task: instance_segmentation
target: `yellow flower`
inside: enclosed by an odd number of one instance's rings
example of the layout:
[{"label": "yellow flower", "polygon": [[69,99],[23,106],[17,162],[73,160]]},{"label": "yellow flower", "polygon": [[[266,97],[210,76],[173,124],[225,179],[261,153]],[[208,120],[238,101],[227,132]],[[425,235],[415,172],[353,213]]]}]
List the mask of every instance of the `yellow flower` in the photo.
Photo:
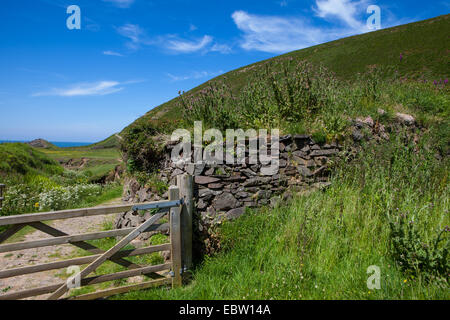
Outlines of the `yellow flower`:
[{"label": "yellow flower", "polygon": [[407,281],[407,279],[406,279],[402,282],[406,283]]},{"label": "yellow flower", "polygon": [[39,202],[35,203],[34,207],[35,205],[35,208],[37,208],[39,207],[39,203],[37,203]]}]

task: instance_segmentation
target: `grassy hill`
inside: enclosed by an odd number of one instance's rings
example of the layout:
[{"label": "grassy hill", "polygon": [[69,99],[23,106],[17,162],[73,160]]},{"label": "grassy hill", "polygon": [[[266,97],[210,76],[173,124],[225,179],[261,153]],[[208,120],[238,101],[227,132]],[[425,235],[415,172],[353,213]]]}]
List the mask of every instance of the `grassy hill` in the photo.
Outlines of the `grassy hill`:
[{"label": "grassy hill", "polygon": [[[230,86],[234,92],[241,91],[255,73],[261,72],[261,67],[267,62],[277,62],[289,57],[296,61],[306,60],[316,65],[321,64],[336,74],[337,78],[343,80],[355,80],[358,73],[362,73],[371,67],[377,66],[392,67],[401,75],[408,78],[418,78],[422,76],[431,81],[448,77],[450,69],[449,49],[447,45],[449,40],[448,31],[450,27],[450,14],[427,20],[350,37],[296,51],[234,70],[209,81],[191,90],[186,94],[195,94],[206,87],[212,82],[221,81]],[[178,121],[180,116],[179,98],[175,98],[153,109],[134,122],[138,124],[145,122],[153,122],[157,127],[166,122]],[[403,57],[400,62],[401,53]]]},{"label": "grassy hill", "polygon": [[24,175],[31,172],[35,173],[50,174],[62,173],[63,169],[57,162],[35,148],[23,143],[5,143],[0,145],[0,175],[4,175],[17,174]]},{"label": "grassy hill", "polygon": [[104,140],[101,141],[90,145],[85,148],[94,149],[101,149],[118,148],[120,144],[120,137],[118,134],[114,134]]}]

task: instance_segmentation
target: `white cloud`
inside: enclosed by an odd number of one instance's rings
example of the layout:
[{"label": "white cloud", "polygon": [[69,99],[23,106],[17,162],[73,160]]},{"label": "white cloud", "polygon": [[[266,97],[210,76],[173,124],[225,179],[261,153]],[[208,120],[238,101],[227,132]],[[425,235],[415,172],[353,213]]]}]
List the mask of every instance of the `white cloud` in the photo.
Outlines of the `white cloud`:
[{"label": "white cloud", "polygon": [[123,55],[117,52],[108,50],[107,51],[103,51],[103,53],[104,55],[113,56],[123,57]]},{"label": "white cloud", "polygon": [[115,81],[98,81],[100,82],[86,83],[76,84],[71,86],[67,88],[59,89],[53,89],[47,92],[39,92],[32,95],[36,97],[39,96],[59,96],[63,97],[86,96],[98,96],[111,94],[125,89],[121,86],[126,83],[122,83]]},{"label": "white cloud", "polygon": [[111,3],[116,6],[120,8],[128,8],[133,4],[135,0],[102,0],[103,2],[107,2]]},{"label": "white cloud", "polygon": [[281,53],[303,48],[319,43],[324,39],[320,29],[307,25],[304,21],[298,18],[286,18],[274,16],[264,16],[249,14],[243,11],[236,11],[231,15],[237,27],[243,32],[243,39],[241,42],[241,47],[246,50],[255,50],[273,53]]},{"label": "white cloud", "polygon": [[336,0],[316,0],[316,6],[318,6],[314,10],[319,17],[323,18],[336,17],[346,23],[350,27],[357,30],[359,29],[363,29],[365,25],[362,21],[357,19],[357,14],[362,11],[364,4],[367,9],[366,1]]},{"label": "white cloud", "polygon": [[126,44],[129,48],[134,50],[138,49],[141,44],[145,42],[144,38],[145,34],[143,30],[141,29],[139,25],[131,24],[126,24],[116,29],[118,30],[116,31],[121,35],[129,39],[130,41]]},{"label": "white cloud", "polygon": [[167,42],[166,47],[170,50],[177,52],[184,53],[190,53],[202,50],[206,47],[211,43],[213,39],[211,36],[206,35],[196,41],[183,40],[181,39],[167,40]]},{"label": "white cloud", "polygon": [[319,26],[301,17],[291,17],[269,16],[250,14],[244,11],[236,11],[232,14],[232,18],[239,30],[243,32],[242,38],[239,45],[246,50],[255,50],[273,53],[283,53],[308,47],[340,38],[369,31],[366,26],[366,21],[358,16],[363,16],[366,9],[367,0],[354,1],[348,0],[316,0],[316,5],[313,9],[318,17],[323,19],[328,18],[337,18],[339,23],[332,21],[330,26]]},{"label": "white cloud", "polygon": [[192,53],[199,52],[203,53],[212,52],[219,52],[223,54],[231,53],[231,48],[227,45],[218,43],[214,41],[212,36],[206,35],[200,38],[194,39],[185,39],[181,38],[177,35],[163,35],[150,39],[139,25],[131,24],[126,24],[117,28],[116,27],[117,32],[124,37],[128,38],[129,40],[126,44],[129,49],[133,50],[137,50],[143,45],[147,46],[150,45],[158,46],[174,53]]},{"label": "white cloud", "polygon": [[223,54],[227,54],[232,52],[232,48],[229,46],[225,44],[221,44],[215,43],[214,44],[210,49],[211,52],[218,52]]},{"label": "white cloud", "polygon": [[222,69],[218,72],[199,71],[195,71],[187,75],[184,75],[180,76],[167,73],[167,76],[172,79],[171,80],[175,82],[188,80],[193,79],[199,79],[207,77],[214,77],[219,75],[223,73]]},{"label": "white cloud", "polygon": [[198,29],[195,25],[191,24],[190,23],[189,30],[190,31],[194,31]]},{"label": "white cloud", "polygon": [[176,53],[189,53],[200,52],[203,54],[210,52],[218,52],[224,54],[228,54],[232,51],[231,47],[225,44],[220,44],[215,41],[212,36],[206,35],[201,38],[194,40],[188,40],[179,38],[173,35],[168,35],[170,36],[160,37],[159,45],[167,49]]}]

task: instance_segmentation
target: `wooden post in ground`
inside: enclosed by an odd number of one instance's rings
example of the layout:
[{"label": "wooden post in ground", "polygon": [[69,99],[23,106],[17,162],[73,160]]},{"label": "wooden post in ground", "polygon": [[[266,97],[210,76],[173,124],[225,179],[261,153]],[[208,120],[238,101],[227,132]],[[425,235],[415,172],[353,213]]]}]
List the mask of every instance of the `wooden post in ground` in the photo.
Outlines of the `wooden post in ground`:
[{"label": "wooden post in ground", "polygon": [[[172,270],[173,274],[172,287],[174,288],[182,286],[182,279],[181,272],[182,268],[181,255],[182,251],[181,242],[181,224],[180,219],[181,211],[179,206],[170,208],[170,232],[171,248]],[[180,199],[180,195],[179,188],[175,186],[171,186],[169,189],[169,201],[175,201]]]},{"label": "wooden post in ground", "polygon": [[181,219],[181,232],[182,254],[182,265],[184,270],[190,270],[192,267],[192,245],[193,239],[192,232],[193,220],[194,202],[193,195],[194,191],[194,187],[193,176],[186,174],[177,176],[177,184],[180,189],[180,197],[184,199],[184,205],[182,206]]},{"label": "wooden post in ground", "polygon": [[0,210],[2,209],[2,205],[3,203],[4,197],[3,195],[5,186],[4,184],[0,184]]}]

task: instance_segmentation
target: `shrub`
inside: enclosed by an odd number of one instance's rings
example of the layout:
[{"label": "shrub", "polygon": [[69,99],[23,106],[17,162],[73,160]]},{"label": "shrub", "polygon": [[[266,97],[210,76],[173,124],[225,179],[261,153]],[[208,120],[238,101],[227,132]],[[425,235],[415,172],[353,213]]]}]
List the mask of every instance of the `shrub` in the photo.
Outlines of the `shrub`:
[{"label": "shrub", "polygon": [[147,121],[138,123],[127,129],[123,135],[123,139],[121,142],[121,149],[124,153],[124,159],[127,164],[127,170],[131,173],[139,171],[146,171],[150,172],[156,169],[162,156],[161,146],[155,139],[155,137],[159,132],[151,122]]},{"label": "shrub", "polygon": [[392,254],[400,266],[403,271],[410,275],[416,276],[420,275],[427,280],[444,279],[448,282],[450,275],[450,261],[448,256],[448,252],[450,247],[449,227],[444,228],[440,232],[436,233],[431,241],[424,240],[417,226],[412,218],[413,215],[404,213],[393,217],[389,223],[391,230],[391,234]]},{"label": "shrub", "polygon": [[168,190],[169,186],[166,182],[162,181],[158,176],[157,172],[148,173],[146,172],[136,172],[134,175],[137,180],[141,186],[144,186],[151,189],[153,193],[156,193],[160,195],[164,194],[167,190]]},{"label": "shrub", "polygon": [[180,103],[183,114],[189,125],[193,125],[194,121],[202,121],[205,125],[222,130],[229,128],[235,128],[239,127],[239,117],[238,110],[239,110],[237,98],[233,96],[232,90],[222,82],[213,82],[203,89],[194,96],[190,95],[188,96],[185,92],[180,93]]},{"label": "shrub", "polygon": [[98,196],[102,193],[102,186],[95,184],[82,184],[80,185],[71,186],[65,187],[60,187],[54,188],[50,190],[39,194],[39,203],[41,211],[46,210],[61,210],[67,208],[71,206],[75,206],[83,200],[89,197],[93,197]]}]

